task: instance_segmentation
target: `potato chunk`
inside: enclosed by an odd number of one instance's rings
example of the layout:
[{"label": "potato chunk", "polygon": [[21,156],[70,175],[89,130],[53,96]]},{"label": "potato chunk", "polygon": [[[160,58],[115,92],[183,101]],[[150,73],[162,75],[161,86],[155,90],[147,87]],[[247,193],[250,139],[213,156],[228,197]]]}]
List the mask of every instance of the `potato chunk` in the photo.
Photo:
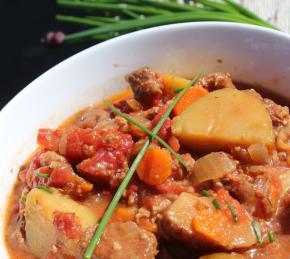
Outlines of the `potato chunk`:
[{"label": "potato chunk", "polygon": [[54,213],[56,212],[73,213],[78,220],[82,231],[84,231],[89,227],[95,225],[98,219],[95,213],[90,209],[72,200],[67,197],[56,192],[51,193],[38,189],[33,189],[28,193],[25,208],[25,214],[26,224],[25,226],[27,243],[32,252],[36,255],[42,258],[45,258],[55,244],[64,244],[69,252],[70,255],[74,255],[77,249],[76,244],[77,240],[72,240],[62,235],[60,236],[54,224]]},{"label": "potato chunk", "polygon": [[262,143],[271,148],[274,143],[274,137],[271,120],[268,112],[260,100],[248,92],[230,88],[223,89],[214,91],[195,101],[180,115],[173,119],[173,134],[178,137],[182,144],[196,150],[207,151],[227,150],[235,146],[240,146],[247,147],[252,144],[257,143]]}]

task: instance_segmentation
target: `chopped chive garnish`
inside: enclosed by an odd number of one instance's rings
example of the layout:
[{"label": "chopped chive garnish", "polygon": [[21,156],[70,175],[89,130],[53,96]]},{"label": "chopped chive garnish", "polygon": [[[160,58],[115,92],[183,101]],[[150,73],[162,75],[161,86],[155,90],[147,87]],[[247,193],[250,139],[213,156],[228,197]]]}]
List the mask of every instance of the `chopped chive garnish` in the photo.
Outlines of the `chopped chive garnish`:
[{"label": "chopped chive garnish", "polygon": [[25,203],[27,198],[27,196],[26,195],[22,195],[20,199],[22,203]]},{"label": "chopped chive garnish", "polygon": [[53,190],[45,186],[41,185],[37,187],[39,188],[38,189],[44,190],[45,191],[49,193],[53,193]]},{"label": "chopped chive garnish", "polygon": [[175,93],[180,93],[178,92],[182,91],[183,88],[181,87],[179,88],[174,88],[173,91]]},{"label": "chopped chive garnish", "polygon": [[263,238],[262,238],[260,229],[259,225],[257,221],[253,220],[251,223],[253,229],[257,239],[260,245],[261,244],[263,243]]},{"label": "chopped chive garnish", "polygon": [[271,243],[275,242],[276,239],[274,233],[273,232],[269,232],[267,233],[270,244]]},{"label": "chopped chive garnish", "polygon": [[224,200],[232,215],[235,222],[239,221],[238,220],[238,216],[235,210],[230,203],[226,200]]},{"label": "chopped chive garnish", "polygon": [[51,175],[44,173],[37,173],[37,176],[47,178]]},{"label": "chopped chive garnish", "polygon": [[[125,177],[118,188],[115,194],[107,208],[89,244],[86,249],[84,255],[84,259],[90,259],[94,251],[97,244],[98,244],[102,234],[114,211],[122,195],[133,175],[138,165],[142,159],[146,151],[149,146],[151,141],[151,137],[146,140],[141,149],[134,160]],[[198,72],[191,81],[173,100],[152,132],[153,134],[157,134],[160,129],[167,118],[170,114],[176,104],[182,97],[189,87],[191,87],[201,75],[201,72]]]},{"label": "chopped chive garnish", "polygon": [[202,194],[206,197],[213,197],[212,193],[211,195],[207,190],[202,190]]},{"label": "chopped chive garnish", "polygon": [[131,117],[124,113],[123,113],[112,105],[108,100],[104,100],[103,102],[114,112],[120,116],[124,118],[131,123],[138,127],[144,131],[150,136],[154,139],[155,139],[166,148],[186,169],[188,172],[189,170],[189,169],[187,165],[184,161],[180,156],[180,155],[175,152],[169,145],[156,134],[155,134],[151,131],[145,127],[141,124],[136,121]]},{"label": "chopped chive garnish", "polygon": [[[202,193],[205,197],[213,198],[214,196],[206,190],[203,190]],[[217,209],[221,209],[221,205],[219,203],[215,198],[212,202],[212,203]]]},{"label": "chopped chive garnish", "polygon": [[221,209],[221,205],[219,203],[215,198],[212,202],[212,203],[217,209]]}]

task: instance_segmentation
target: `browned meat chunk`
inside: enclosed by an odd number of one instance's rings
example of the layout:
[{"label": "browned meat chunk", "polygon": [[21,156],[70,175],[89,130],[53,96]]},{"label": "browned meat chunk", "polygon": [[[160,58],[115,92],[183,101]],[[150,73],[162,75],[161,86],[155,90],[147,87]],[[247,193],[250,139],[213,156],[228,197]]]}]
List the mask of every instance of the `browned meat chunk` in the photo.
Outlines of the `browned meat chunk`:
[{"label": "browned meat chunk", "polygon": [[227,88],[235,88],[235,87],[231,79],[231,78],[230,74],[221,72],[217,72],[203,77],[196,82],[196,85],[206,88],[209,91],[213,91],[218,89]]},{"label": "browned meat chunk", "polygon": [[157,254],[157,242],[156,238],[153,234],[138,227],[134,222],[129,221],[124,223],[113,223],[107,226],[107,227],[98,246],[97,247],[95,253],[98,259],[124,259],[122,258],[131,259],[149,259],[154,258]]},{"label": "browned meat chunk", "polygon": [[86,111],[80,115],[79,119],[76,121],[76,125],[79,127],[84,129],[89,128],[104,129],[102,130],[109,129],[114,129],[118,130],[122,132],[126,132],[128,127],[128,124],[126,120],[121,117],[117,116],[115,118],[111,118],[110,113],[110,112],[100,108],[91,108]]},{"label": "browned meat chunk", "polygon": [[134,93],[134,95],[135,99],[141,103],[145,108],[149,108],[154,106],[158,104],[160,101],[163,91],[163,85],[161,77],[156,73],[150,70],[150,69],[146,67],[144,68],[138,69],[138,70],[128,75],[127,75],[126,79],[130,85]]},{"label": "browned meat chunk", "polygon": [[287,125],[290,119],[289,112],[289,108],[285,106],[281,106],[277,104],[271,100],[266,98],[264,98],[263,101],[264,104],[269,113],[274,126],[279,126],[283,125],[283,126]]},{"label": "browned meat chunk", "polygon": [[279,168],[276,168],[268,166],[250,166],[245,169],[246,174],[240,172],[236,172],[226,177],[222,180],[223,183],[240,202],[245,206],[250,213],[257,217],[264,218],[268,218],[273,215],[274,215],[277,209],[278,201],[281,195],[282,189],[281,182],[279,178]]}]

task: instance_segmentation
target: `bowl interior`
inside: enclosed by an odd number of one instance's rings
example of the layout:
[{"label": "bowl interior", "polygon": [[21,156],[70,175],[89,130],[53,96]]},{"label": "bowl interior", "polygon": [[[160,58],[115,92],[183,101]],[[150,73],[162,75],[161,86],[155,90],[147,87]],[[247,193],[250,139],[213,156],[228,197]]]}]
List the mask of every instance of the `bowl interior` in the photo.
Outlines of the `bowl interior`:
[{"label": "bowl interior", "polygon": [[[253,26],[224,23],[210,23],[190,23],[159,27],[130,34],[92,47],[63,62],[38,78],[12,100],[0,113],[0,140],[1,146],[0,155],[1,161],[0,165],[1,177],[0,186],[1,190],[0,199],[0,234],[3,232],[5,208],[7,203],[7,199],[19,168],[35,147],[35,136],[39,127],[56,127],[66,118],[85,106],[99,101],[103,98],[112,94],[126,86],[123,76],[127,73],[141,66],[149,66],[155,70],[190,77],[200,68],[206,72],[225,71],[230,72],[235,80],[261,85],[290,99],[289,83],[290,79],[290,37],[282,33]],[[0,258],[7,258],[4,246],[4,238],[2,234],[0,244]]]}]

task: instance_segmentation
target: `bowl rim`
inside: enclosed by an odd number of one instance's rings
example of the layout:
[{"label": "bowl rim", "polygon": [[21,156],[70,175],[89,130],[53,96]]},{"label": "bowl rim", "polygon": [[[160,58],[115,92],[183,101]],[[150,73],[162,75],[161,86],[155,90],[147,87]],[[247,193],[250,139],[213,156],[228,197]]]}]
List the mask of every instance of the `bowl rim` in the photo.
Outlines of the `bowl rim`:
[{"label": "bowl rim", "polygon": [[289,40],[290,44],[290,37],[287,33],[269,28],[259,26],[255,25],[245,24],[230,22],[222,22],[205,21],[201,22],[189,22],[172,24],[153,27],[134,32],[129,33],[121,36],[116,37],[100,43],[95,44],[65,59],[52,67],[37,77],[16,94],[0,111],[0,122],[3,120],[7,113],[17,105],[17,101],[29,94],[34,88],[38,87],[38,81],[43,80],[48,77],[57,70],[71,62],[77,62],[77,59],[86,55],[88,55],[96,49],[106,48],[108,45],[113,44],[120,42],[129,40],[140,35],[144,35],[153,33],[160,30],[164,31],[177,30],[181,28],[204,28],[208,27],[217,28],[234,28],[256,32],[261,32],[279,38],[283,38]]}]

